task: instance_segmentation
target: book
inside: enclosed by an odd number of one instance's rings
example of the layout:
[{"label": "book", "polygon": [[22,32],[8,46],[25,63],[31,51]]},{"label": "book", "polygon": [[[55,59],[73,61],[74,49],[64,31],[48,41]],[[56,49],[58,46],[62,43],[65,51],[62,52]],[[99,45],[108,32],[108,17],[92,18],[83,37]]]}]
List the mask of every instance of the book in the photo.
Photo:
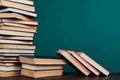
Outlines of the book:
[{"label": "book", "polygon": [[22,64],[22,68],[32,70],[37,70],[35,71],[42,70],[57,70],[60,69],[58,70],[63,69],[63,65],[36,65],[26,64]]},{"label": "book", "polygon": [[14,66],[19,64],[11,63],[0,63],[0,66]]},{"label": "book", "polygon": [[0,39],[11,40],[20,40],[29,41],[33,41],[33,37],[27,37],[25,36],[26,37],[22,36],[24,37],[20,36],[16,37],[18,36],[10,36],[4,35],[0,35]]},{"label": "book", "polygon": [[34,26],[30,26],[22,24],[16,23],[6,22],[2,22],[1,24],[0,22],[0,26],[11,26],[21,28],[27,28],[36,30],[36,27]]},{"label": "book", "polygon": [[26,20],[28,21],[24,20],[20,20],[8,19],[0,19],[1,24],[2,22],[7,23],[13,23],[20,24],[27,25],[35,27],[39,24],[38,23],[37,21],[29,20],[30,21]]},{"label": "book", "polygon": [[[18,63],[20,61],[16,60],[0,60],[0,63]],[[0,53],[0,55],[1,55],[1,54]]]},{"label": "book", "polygon": [[9,35],[18,36],[22,36],[33,37],[35,35],[33,33],[21,32],[17,31],[13,31],[0,29],[0,34],[3,35]]},{"label": "book", "polygon": [[6,13],[4,12],[8,13],[9,12],[22,14],[30,17],[37,17],[37,14],[32,12],[22,10],[14,8],[2,8],[4,9],[0,9],[0,13]]},{"label": "book", "polygon": [[19,71],[21,69],[20,66],[0,66],[0,72],[13,71]]},{"label": "book", "polygon": [[[66,62],[67,60],[69,64],[72,65],[73,68],[78,71],[81,73],[81,71],[84,75],[88,76],[92,73],[85,67],[77,60],[65,50],[59,49],[57,52],[57,54],[61,56],[66,59]],[[74,66],[75,67],[73,67],[73,66]]]},{"label": "book", "polygon": [[[25,53],[27,54],[23,53],[22,54],[20,53],[15,53],[17,54],[12,53],[8,54],[9,53],[0,53],[0,56],[33,56],[35,54],[31,54]],[[10,61],[6,61],[7,62],[12,62]],[[1,61],[1,62],[5,62],[5,61]]]},{"label": "book", "polygon": [[26,25],[32,25],[34,27],[38,25],[38,22],[37,21],[29,20],[30,21],[26,20],[20,20],[8,19],[0,19],[1,24],[3,21],[3,23],[7,22],[10,23],[14,23]]},{"label": "book", "polygon": [[78,54],[85,60],[94,67],[98,70],[103,74],[106,76],[110,75],[109,74],[109,71],[107,70],[99,64],[94,60],[88,56],[84,53],[83,52],[79,52],[76,54]]},{"label": "book", "polygon": [[7,56],[0,56],[0,60],[19,60],[19,57],[16,57],[10,56],[11,57]]},{"label": "book", "polygon": [[18,71],[13,71],[9,72],[0,72],[0,77],[6,77],[19,76],[20,74],[20,72]]},{"label": "book", "polygon": [[13,31],[28,32],[31,33],[35,33],[37,31],[35,29],[27,28],[23,28],[11,26],[0,26],[0,29]]},{"label": "book", "polygon": [[24,45],[22,44],[27,45],[32,45],[33,42],[31,41],[23,41],[11,40],[0,39],[0,44],[20,44]]},{"label": "book", "polygon": [[34,53],[34,50],[28,50],[16,49],[0,49],[0,53],[22,53],[20,54],[25,53],[31,54],[29,53]]},{"label": "book", "polygon": [[34,3],[32,2],[34,1],[28,0],[10,0],[8,1],[13,1],[14,2],[23,4],[32,5],[32,7]]},{"label": "book", "polygon": [[0,13],[0,18],[5,18],[9,19],[10,18],[23,20],[32,20],[32,19],[26,16],[16,13],[12,13],[8,12],[10,13]]},{"label": "book", "polygon": [[21,63],[33,64],[40,65],[65,65],[67,63],[65,61],[61,59],[51,58],[36,58],[33,56],[20,56],[19,58]]},{"label": "book", "polygon": [[32,12],[35,12],[35,10],[34,6],[27,5],[18,3],[12,1],[6,0],[0,0],[0,4],[1,2],[0,6],[7,7],[17,8],[20,9]]},{"label": "book", "polygon": [[18,50],[23,49],[25,49],[30,50],[28,49],[32,50],[30,49],[34,50],[35,48],[35,46],[31,45],[20,45],[8,44],[0,44],[0,48],[1,48],[5,49],[3,48],[10,49],[20,49]]},{"label": "book", "polygon": [[39,71],[29,70],[25,69],[21,69],[21,75],[24,76],[35,78],[47,77],[54,76],[61,76],[63,72],[63,70],[51,70]]},{"label": "book", "polygon": [[81,63],[89,70],[97,76],[99,76],[100,72],[95,69],[95,68],[88,63],[82,58],[74,51],[67,50],[68,54],[69,53],[77,60]]}]

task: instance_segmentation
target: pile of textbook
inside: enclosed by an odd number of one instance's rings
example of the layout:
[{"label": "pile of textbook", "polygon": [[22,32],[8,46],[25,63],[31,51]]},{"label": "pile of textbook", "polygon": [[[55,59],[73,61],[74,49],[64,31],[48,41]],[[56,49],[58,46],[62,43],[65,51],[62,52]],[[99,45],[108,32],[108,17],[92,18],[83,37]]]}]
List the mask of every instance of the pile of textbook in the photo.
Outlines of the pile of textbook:
[{"label": "pile of textbook", "polygon": [[63,74],[63,70],[64,66],[66,63],[63,59],[55,58],[50,58],[52,57],[48,58],[50,57],[46,58],[44,57],[38,58],[31,56],[20,56],[20,61],[22,64],[21,75],[24,76],[35,78],[48,77],[57,76],[61,76]]},{"label": "pile of textbook", "polygon": [[30,55],[30,56],[34,55],[35,46],[32,45],[33,41],[34,34],[36,31],[36,27],[38,24],[38,22],[33,20],[33,18],[37,17],[37,13],[36,15],[35,10],[33,3],[33,1],[29,0],[0,0],[0,77],[16,76],[19,75],[20,71],[20,66],[21,66],[19,62],[19,56],[22,55]]}]

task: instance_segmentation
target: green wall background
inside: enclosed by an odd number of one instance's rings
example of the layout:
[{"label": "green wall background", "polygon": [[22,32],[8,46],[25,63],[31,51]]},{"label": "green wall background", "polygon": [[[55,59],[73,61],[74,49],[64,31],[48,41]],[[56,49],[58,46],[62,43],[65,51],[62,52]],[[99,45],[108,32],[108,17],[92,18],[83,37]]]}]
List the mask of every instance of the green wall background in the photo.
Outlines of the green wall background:
[{"label": "green wall background", "polygon": [[[60,48],[63,49],[68,49],[78,51],[83,51],[99,63],[110,71],[113,72],[119,72],[120,70],[120,21],[120,0],[34,0],[35,5],[38,16],[37,20],[39,21],[39,25],[35,37],[34,43],[37,47],[35,55],[36,56],[40,57],[41,56],[53,56],[58,57],[55,52]],[[71,67],[67,65],[65,68],[65,71],[74,71]]]}]

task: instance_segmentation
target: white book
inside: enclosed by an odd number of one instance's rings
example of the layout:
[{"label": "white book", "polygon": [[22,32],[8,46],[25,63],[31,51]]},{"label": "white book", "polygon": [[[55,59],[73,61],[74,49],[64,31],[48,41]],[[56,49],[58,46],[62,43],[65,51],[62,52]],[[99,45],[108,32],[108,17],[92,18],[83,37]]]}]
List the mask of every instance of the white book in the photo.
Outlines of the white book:
[{"label": "white book", "polygon": [[54,66],[48,65],[50,66],[46,65],[36,65],[26,64],[22,64],[22,68],[33,70],[52,70],[63,69],[63,66]]},{"label": "white book", "polygon": [[77,53],[85,60],[94,67],[102,73],[107,76],[109,75],[109,71],[107,70],[95,61],[84,53],[82,52]]},{"label": "white book", "polygon": [[14,31],[4,30],[0,29],[0,34],[2,35],[15,36],[22,36],[33,37],[35,35],[33,33],[29,33],[23,32]]},{"label": "white book", "polygon": [[29,26],[22,24],[13,23],[7,22],[3,22],[5,23],[0,23],[0,26],[5,26],[3,25],[7,26],[11,26],[24,28],[30,28],[36,30],[36,27]]},{"label": "white book", "polygon": [[0,49],[0,54],[1,52],[4,53],[34,53],[34,50],[24,50],[12,49]]},{"label": "white book", "polygon": [[8,0],[10,1],[20,3],[30,5],[32,5],[33,7],[34,3],[34,2],[29,0]]},{"label": "white book", "polygon": [[0,13],[9,12],[13,12],[18,13],[29,16],[33,17],[37,17],[37,14],[35,13],[30,12],[18,9],[12,8],[7,8],[3,9],[0,9]]},{"label": "white book", "polygon": [[18,53],[20,54],[16,53],[17,54],[12,53],[8,54],[9,53],[0,53],[0,56],[34,56],[34,54],[30,54],[26,53],[27,54],[22,54]]},{"label": "white book", "polygon": [[0,71],[16,71],[21,69],[20,66],[0,66]]},{"label": "white book", "polygon": [[32,43],[32,41],[28,42],[24,41],[20,41],[12,40],[8,40],[0,39],[0,45],[1,43],[4,44],[10,44],[8,43],[13,44],[26,44],[31,45]]}]

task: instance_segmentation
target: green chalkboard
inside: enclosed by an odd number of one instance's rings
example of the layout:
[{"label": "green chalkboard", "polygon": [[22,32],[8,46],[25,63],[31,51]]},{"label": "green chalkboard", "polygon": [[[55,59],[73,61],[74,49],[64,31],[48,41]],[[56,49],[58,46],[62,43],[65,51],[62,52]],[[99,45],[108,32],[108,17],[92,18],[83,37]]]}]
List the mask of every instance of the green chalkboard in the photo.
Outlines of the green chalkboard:
[{"label": "green chalkboard", "polygon": [[[35,56],[53,56],[57,57],[56,53],[55,53],[57,49],[61,48],[62,49],[68,49],[78,51],[83,51],[99,63],[110,71],[113,72],[119,72],[120,70],[120,62],[119,64],[120,58],[120,0],[34,0],[36,11],[38,14],[38,18],[35,19],[39,21],[39,25],[37,31],[35,35],[34,44],[37,46]],[[73,71],[71,67],[67,66],[66,65],[65,70],[66,71]]]}]

